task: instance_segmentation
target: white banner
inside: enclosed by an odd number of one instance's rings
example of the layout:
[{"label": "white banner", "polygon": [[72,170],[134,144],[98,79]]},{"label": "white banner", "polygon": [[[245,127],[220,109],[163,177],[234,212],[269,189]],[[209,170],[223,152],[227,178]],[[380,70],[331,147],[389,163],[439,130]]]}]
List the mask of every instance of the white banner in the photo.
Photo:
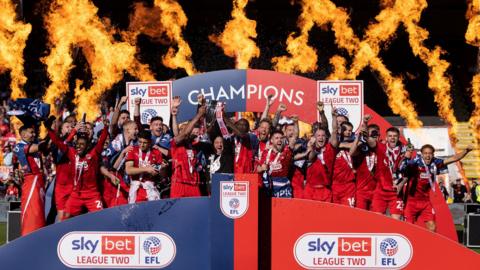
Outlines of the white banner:
[{"label": "white banner", "polygon": [[324,110],[330,126],[331,128],[331,108],[330,104],[333,103],[333,106],[336,107],[339,113],[348,117],[350,122],[353,124],[353,131],[356,131],[361,125],[364,113],[363,108],[364,102],[363,81],[357,81],[354,80],[350,81],[318,81],[317,89],[318,93],[318,99],[324,103]]},{"label": "white banner", "polygon": [[142,124],[149,124],[150,119],[155,116],[161,116],[163,119],[163,123],[168,125],[170,118],[170,114],[172,95],[172,82],[168,81],[160,81],[156,82],[127,82],[126,85],[128,99],[127,108],[130,112],[133,120],[134,110],[135,106],[134,102],[135,98],[140,97],[142,101],[140,109],[141,119]]}]

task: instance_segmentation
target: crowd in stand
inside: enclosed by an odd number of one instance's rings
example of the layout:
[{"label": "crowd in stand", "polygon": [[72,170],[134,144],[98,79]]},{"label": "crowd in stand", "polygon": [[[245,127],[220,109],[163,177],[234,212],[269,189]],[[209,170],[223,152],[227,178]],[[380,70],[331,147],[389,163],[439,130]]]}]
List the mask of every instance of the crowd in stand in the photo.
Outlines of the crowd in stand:
[{"label": "crowd in stand", "polygon": [[[208,116],[211,110],[203,96],[199,94],[197,114],[187,123],[177,123],[177,116],[182,107],[180,97],[173,97],[169,124],[158,116],[150,119],[148,125],[143,125],[140,120],[141,98],[134,99],[134,113],[122,109],[127,100],[126,96],[121,98],[109,115],[104,115],[94,122],[77,121],[77,116],[64,113],[57,117],[52,116],[42,123],[48,134],[43,138],[38,138],[39,126],[24,125],[19,130],[21,140],[14,146],[6,144],[4,161],[17,165],[9,183],[13,183],[13,195],[18,196],[20,183],[22,187],[22,235],[26,234],[48,224],[43,209],[45,188],[55,177],[54,200],[58,222],[84,213],[124,204],[162,199],[210,195],[210,176],[215,173],[258,173],[262,179],[261,190],[273,197],[306,199],[340,204],[389,215],[393,218],[413,223],[421,220],[429,230],[435,231],[435,216],[429,196],[431,189],[435,189],[436,176],[446,172],[447,165],[462,159],[472,147],[445,159],[435,158],[435,148],[427,143],[417,151],[409,144],[402,144],[399,130],[393,126],[382,135],[378,125],[371,123],[371,116],[366,116],[356,133],[347,116],[339,114],[333,106],[317,103],[318,122],[312,123],[312,134],[300,137],[298,117],[282,117],[287,108],[283,103],[279,105],[272,119],[268,113],[274,101],[268,97],[264,112],[252,123],[243,118],[227,117],[220,106],[216,106],[213,118]],[[332,106],[332,122],[328,123],[323,106]],[[4,111],[2,123],[8,126]]]}]

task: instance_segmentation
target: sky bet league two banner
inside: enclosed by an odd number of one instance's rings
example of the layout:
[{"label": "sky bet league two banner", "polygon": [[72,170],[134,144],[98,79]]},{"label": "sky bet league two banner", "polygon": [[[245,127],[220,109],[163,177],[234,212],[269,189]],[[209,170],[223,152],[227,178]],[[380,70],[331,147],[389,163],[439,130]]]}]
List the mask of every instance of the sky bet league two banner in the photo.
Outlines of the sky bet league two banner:
[{"label": "sky bet league two banner", "polygon": [[128,104],[129,110],[133,111],[135,97],[142,97],[141,115],[142,123],[148,123],[150,118],[157,115],[163,117],[165,123],[168,123],[172,96],[180,96],[183,100],[178,119],[181,122],[189,120],[195,115],[197,106],[197,94],[203,94],[207,100],[218,100],[226,103],[226,111],[231,112],[244,112],[248,111],[259,112],[264,110],[266,100],[269,95],[273,95],[274,103],[269,111],[273,114],[280,103],[286,104],[288,109],[284,115],[297,114],[301,120],[312,123],[318,120],[318,114],[316,108],[316,101],[322,101],[326,104],[325,109],[327,117],[330,121],[331,115],[330,104],[337,108],[340,114],[347,115],[354,126],[354,131],[358,128],[363,117],[363,81],[317,81],[294,75],[264,70],[221,70],[197,75],[176,80],[172,82],[168,81],[162,82],[128,82],[126,86],[129,99]]}]

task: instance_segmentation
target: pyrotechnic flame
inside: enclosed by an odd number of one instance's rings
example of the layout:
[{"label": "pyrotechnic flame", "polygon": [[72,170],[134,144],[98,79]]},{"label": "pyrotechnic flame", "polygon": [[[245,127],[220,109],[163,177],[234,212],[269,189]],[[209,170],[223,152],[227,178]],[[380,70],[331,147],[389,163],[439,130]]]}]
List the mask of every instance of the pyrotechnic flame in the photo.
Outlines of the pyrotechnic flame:
[{"label": "pyrotechnic flame", "polygon": [[27,40],[32,28],[30,24],[26,24],[18,20],[14,5],[13,5],[11,0],[0,0],[0,74],[10,70],[11,84],[10,82],[11,92],[11,99],[26,97],[23,87],[27,80],[26,76],[24,74],[24,62],[23,53]]},{"label": "pyrotechnic flame", "polygon": [[52,104],[56,98],[61,97],[68,91],[68,74],[73,67],[72,50],[74,45],[81,48],[89,64],[93,80],[92,85],[88,90],[80,87],[81,83],[77,83],[74,101],[78,109],[78,116],[87,113],[88,120],[93,120],[98,114],[99,110],[98,106],[99,100],[103,93],[123,78],[124,70],[141,80],[154,80],[154,77],[146,65],[139,63],[135,58],[136,48],[127,42],[116,41],[113,36],[116,32],[107,22],[101,20],[97,15],[98,10],[90,0],[56,0],[52,4],[48,13],[45,18],[46,27],[49,33],[49,41],[52,47],[49,55],[41,59],[47,66],[47,72],[52,82],[44,96],[45,101]]},{"label": "pyrotechnic flame", "polygon": [[465,37],[467,43],[472,45],[478,47],[477,62],[477,73],[472,79],[471,87],[472,91],[472,100],[475,105],[475,109],[472,113],[470,120],[470,125],[475,134],[475,142],[478,149],[480,146],[480,1],[470,1],[466,16],[469,21],[468,27],[466,32]]},{"label": "pyrotechnic flame", "polygon": [[409,36],[409,42],[413,53],[421,59],[429,67],[429,77],[428,86],[434,93],[434,99],[439,109],[438,113],[451,127],[449,130],[450,140],[453,146],[456,147],[457,139],[457,121],[451,106],[452,100],[450,93],[451,86],[449,77],[445,74],[450,64],[445,60],[439,58],[444,51],[438,46],[433,50],[430,50],[424,46],[424,40],[428,39],[429,32],[418,25],[423,11],[427,6],[426,0],[418,0],[416,1],[398,1],[406,4],[402,4],[403,17],[402,21]]},{"label": "pyrotechnic flame", "polygon": [[228,21],[223,32],[223,33],[218,36],[214,35],[209,36],[210,40],[222,48],[225,54],[236,59],[236,69],[247,69],[252,58],[260,57],[260,51],[253,39],[257,37],[256,28],[256,21],[247,18],[244,10],[249,0],[233,0],[232,20]]},{"label": "pyrotechnic flame", "polygon": [[[408,93],[404,88],[402,79],[393,76],[378,56],[381,44],[391,38],[398,27],[400,20],[397,10],[391,7],[391,1],[384,1],[385,8],[376,18],[378,22],[370,25],[367,31],[365,40],[361,41],[356,37],[353,30],[349,25],[349,16],[343,9],[336,7],[330,0],[302,0],[302,11],[298,23],[302,34],[296,38],[292,38],[292,33],[287,41],[287,50],[292,57],[285,56],[273,58],[274,67],[277,71],[292,72],[298,71],[303,72],[316,70],[316,51],[308,46],[308,33],[315,24],[320,27],[330,25],[335,35],[335,42],[339,47],[344,49],[355,58],[348,73],[345,59],[335,56],[330,59],[330,63],[334,66],[334,71],[327,79],[355,79],[364,68],[369,66],[380,75],[382,85],[388,96],[388,103],[394,113],[399,115],[405,119],[409,127],[419,127],[423,124],[419,120],[413,104],[409,99]],[[311,50],[314,53],[305,54]]]},{"label": "pyrotechnic flame", "polygon": [[129,31],[122,34],[132,44],[136,44],[136,39],[139,34],[144,34],[157,41],[168,44],[173,44],[177,48],[170,47],[167,53],[162,58],[162,64],[171,69],[183,68],[189,76],[198,73],[195,68],[191,59],[192,53],[190,46],[184,39],[181,31],[186,27],[188,20],[180,4],[172,0],[154,0],[154,7],[151,8],[142,3],[138,3],[134,5],[134,12],[130,17]]},{"label": "pyrotechnic flame", "polygon": [[[309,32],[315,24],[320,27],[326,25],[330,25],[335,35],[335,42],[342,48],[346,49],[350,53],[354,52],[356,45],[360,42],[349,25],[349,16],[344,10],[335,6],[331,1],[327,0],[314,1],[312,0],[301,0],[302,8],[302,12],[297,23],[300,29],[301,34],[294,38],[295,33],[291,33],[287,40],[287,50],[291,56],[282,56],[273,58],[272,62],[276,71],[289,72],[314,72],[317,68],[317,57],[316,50],[308,45]],[[346,70],[343,66],[340,70]],[[335,62],[338,64],[342,62]]]}]

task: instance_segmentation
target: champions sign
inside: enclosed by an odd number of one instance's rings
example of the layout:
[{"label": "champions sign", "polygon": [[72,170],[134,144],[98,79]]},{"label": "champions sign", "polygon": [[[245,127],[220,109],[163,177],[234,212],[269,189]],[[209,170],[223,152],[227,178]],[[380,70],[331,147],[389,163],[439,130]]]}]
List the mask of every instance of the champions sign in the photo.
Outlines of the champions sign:
[{"label": "champions sign", "polygon": [[[197,95],[202,94],[208,100],[224,101],[227,112],[262,112],[265,107],[267,97],[272,95],[273,103],[269,112],[274,113],[280,103],[286,104],[287,108],[283,115],[289,116],[296,113],[301,120],[311,123],[318,120],[316,110],[316,101],[324,99],[330,99],[332,95],[325,96],[318,87],[324,87],[314,80],[289,74],[263,70],[224,70],[205,73],[179,79],[172,82],[172,96],[180,96],[183,101],[181,108],[177,117],[180,122],[187,121],[195,115],[197,106]],[[353,115],[359,113],[358,119],[354,119],[354,126],[363,116],[363,81],[346,81],[342,83],[341,92],[343,99],[334,99],[334,105],[344,108]],[[358,95],[354,95],[343,87],[346,85],[357,87]],[[338,82],[332,81],[329,87],[337,87]],[[330,106],[325,106],[326,112]],[[321,81],[322,84],[328,81]],[[298,110],[299,106],[303,110]],[[334,96],[341,93],[337,92]],[[349,98],[356,99],[353,101]]]},{"label": "champions sign", "polygon": [[70,232],[62,237],[59,242],[57,248],[58,257],[63,264],[72,268],[157,268],[155,269],[167,267],[174,259],[176,254],[176,246],[174,240],[168,235],[161,232]]},{"label": "champions sign", "polygon": [[305,268],[312,269],[349,269],[353,268],[358,269],[400,269],[405,267],[410,263],[413,253],[413,249],[409,240],[404,236],[397,234],[351,234],[313,233],[306,233],[297,240],[294,247],[294,255],[298,264]]},{"label": "champions sign", "polygon": [[172,93],[172,83],[167,81],[160,82],[126,82],[126,88],[128,99],[128,110],[133,113],[135,105],[135,98],[141,98],[140,115],[142,124],[148,124],[151,118],[157,116],[161,116],[164,123],[169,123],[171,103]]}]

